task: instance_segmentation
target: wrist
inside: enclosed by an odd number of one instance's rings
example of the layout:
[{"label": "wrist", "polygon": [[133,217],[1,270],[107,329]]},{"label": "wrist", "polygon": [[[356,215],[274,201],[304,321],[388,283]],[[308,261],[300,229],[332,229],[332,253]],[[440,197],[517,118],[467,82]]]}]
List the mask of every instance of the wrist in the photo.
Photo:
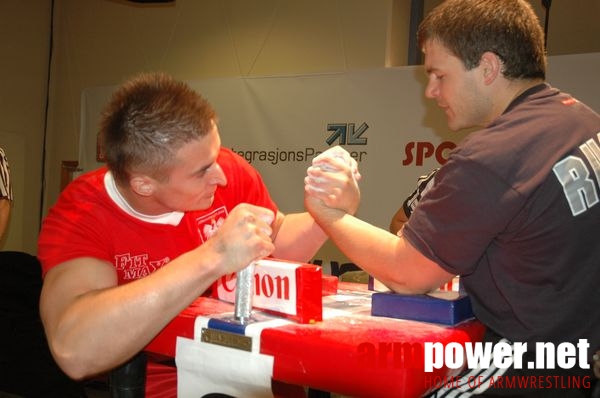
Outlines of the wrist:
[{"label": "wrist", "polygon": [[207,280],[214,281],[223,275],[226,268],[224,262],[225,257],[222,252],[213,241],[210,239],[200,246],[188,253],[191,257],[189,262],[194,265],[195,270],[194,275],[200,275],[203,280]]}]

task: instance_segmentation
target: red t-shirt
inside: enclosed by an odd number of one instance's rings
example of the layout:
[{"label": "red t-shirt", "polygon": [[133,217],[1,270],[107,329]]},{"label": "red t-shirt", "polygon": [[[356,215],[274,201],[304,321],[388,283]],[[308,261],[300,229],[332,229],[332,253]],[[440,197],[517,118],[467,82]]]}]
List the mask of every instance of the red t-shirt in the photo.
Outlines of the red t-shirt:
[{"label": "red t-shirt", "polygon": [[[206,210],[186,212],[180,222],[176,225],[143,221],[122,210],[109,196],[105,187],[106,168],[102,168],[83,175],[69,184],[44,220],[38,243],[38,254],[44,275],[53,267],[71,259],[83,257],[93,257],[113,263],[118,274],[118,284],[124,284],[152,273],[173,259],[205,242],[219,227],[232,209],[240,203],[248,203],[268,208],[277,213],[277,208],[270,196],[258,172],[242,158],[230,150],[222,147],[217,161],[227,177],[227,185],[216,190],[213,205]],[[156,394],[161,397],[176,396],[175,369],[170,372],[155,372],[154,367],[148,367],[147,398]]]}]

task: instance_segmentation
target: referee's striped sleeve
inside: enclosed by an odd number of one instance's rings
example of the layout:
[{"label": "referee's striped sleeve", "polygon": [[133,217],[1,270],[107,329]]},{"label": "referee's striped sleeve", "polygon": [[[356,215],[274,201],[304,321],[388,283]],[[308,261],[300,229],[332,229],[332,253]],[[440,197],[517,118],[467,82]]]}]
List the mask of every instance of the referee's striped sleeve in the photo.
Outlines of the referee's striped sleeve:
[{"label": "referee's striped sleeve", "polygon": [[11,201],[13,200],[13,196],[12,187],[10,179],[10,169],[4,150],[0,147],[0,198],[5,198]]}]

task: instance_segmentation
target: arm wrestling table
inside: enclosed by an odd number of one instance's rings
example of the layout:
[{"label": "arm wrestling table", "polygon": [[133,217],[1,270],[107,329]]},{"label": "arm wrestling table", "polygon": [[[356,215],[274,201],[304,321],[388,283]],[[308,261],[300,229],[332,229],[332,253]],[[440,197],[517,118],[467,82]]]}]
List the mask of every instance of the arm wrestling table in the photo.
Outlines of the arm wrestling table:
[{"label": "arm wrestling table", "polygon": [[[273,357],[272,378],[278,381],[358,397],[372,396],[379,397],[420,397],[453,376],[457,376],[461,370],[443,367],[427,374],[424,370],[423,349],[424,342],[459,343],[481,341],[485,328],[477,320],[468,320],[453,326],[381,317],[370,316],[370,292],[364,284],[340,283],[337,295],[323,297],[323,321],[310,324],[302,324],[286,321],[272,327],[266,327],[259,333],[259,353]],[[167,325],[164,329],[146,348],[146,352],[176,358],[176,342],[178,338],[197,340],[199,335],[197,318],[233,312],[233,305],[213,298],[200,297]],[[237,350],[236,348],[222,347],[226,350]]]}]

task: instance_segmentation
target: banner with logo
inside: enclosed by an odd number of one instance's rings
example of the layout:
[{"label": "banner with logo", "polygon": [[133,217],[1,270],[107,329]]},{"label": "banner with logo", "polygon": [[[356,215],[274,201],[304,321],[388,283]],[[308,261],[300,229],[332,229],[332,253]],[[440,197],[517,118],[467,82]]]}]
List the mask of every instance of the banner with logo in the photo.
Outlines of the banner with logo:
[{"label": "banner with logo", "polygon": [[[190,85],[211,102],[219,114],[219,127],[223,145],[233,149],[260,171],[273,197],[283,212],[303,212],[303,179],[312,157],[332,146],[341,144],[358,161],[362,179],[361,184],[362,200],[358,217],[387,230],[392,216],[415,186],[417,177],[444,163],[448,153],[468,132],[450,132],[447,128],[445,116],[433,101],[424,97],[426,77],[421,66],[338,73],[291,76],[223,78],[189,81]],[[600,109],[597,94],[599,87],[595,75],[600,66],[600,53],[572,56],[552,57],[550,61],[549,80],[558,87],[573,94],[596,110]],[[96,167],[96,137],[99,115],[114,86],[86,89],[82,95],[82,127],[80,164],[85,171]],[[317,258],[327,261],[343,258],[335,249],[325,247]],[[596,82],[592,88],[590,82]]]}]

